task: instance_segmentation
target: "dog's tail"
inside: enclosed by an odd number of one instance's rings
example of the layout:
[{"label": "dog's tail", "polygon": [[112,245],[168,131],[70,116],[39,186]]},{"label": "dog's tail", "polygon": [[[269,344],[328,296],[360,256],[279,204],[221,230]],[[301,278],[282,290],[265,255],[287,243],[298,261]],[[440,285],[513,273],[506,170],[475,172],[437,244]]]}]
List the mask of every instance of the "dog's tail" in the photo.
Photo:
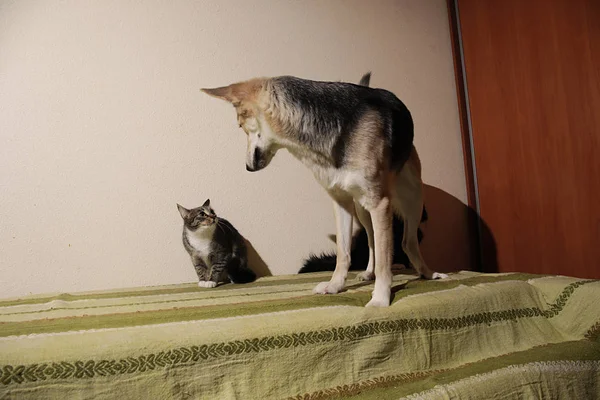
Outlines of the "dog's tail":
[{"label": "dog's tail", "polygon": [[370,84],[371,72],[367,72],[369,73],[364,74],[360,80],[359,83],[359,85],[369,87]]}]

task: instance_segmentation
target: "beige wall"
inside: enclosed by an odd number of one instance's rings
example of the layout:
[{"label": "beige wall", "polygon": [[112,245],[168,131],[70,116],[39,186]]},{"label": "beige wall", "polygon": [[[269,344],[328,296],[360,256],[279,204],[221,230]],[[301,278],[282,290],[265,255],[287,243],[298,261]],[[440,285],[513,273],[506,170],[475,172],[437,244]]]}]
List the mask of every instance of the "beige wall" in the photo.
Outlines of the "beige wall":
[{"label": "beige wall", "polygon": [[466,194],[446,5],[445,0],[227,1],[21,1],[0,2],[0,288],[2,296],[185,282],[196,278],[180,240],[181,222],[175,203],[193,207],[210,197],[216,210],[231,221],[251,242],[274,274],[295,273],[308,252],[334,248],[328,237],[335,229],[329,200],[304,166],[282,151],[267,170],[252,174],[245,171],[245,136],[237,127],[233,108],[198,92],[200,87],[215,86],[252,77],[289,74],[313,79],[357,81],[365,71],[373,70],[372,84],[394,91],[411,109],[416,123],[416,144],[421,154],[425,181],[465,202]]}]

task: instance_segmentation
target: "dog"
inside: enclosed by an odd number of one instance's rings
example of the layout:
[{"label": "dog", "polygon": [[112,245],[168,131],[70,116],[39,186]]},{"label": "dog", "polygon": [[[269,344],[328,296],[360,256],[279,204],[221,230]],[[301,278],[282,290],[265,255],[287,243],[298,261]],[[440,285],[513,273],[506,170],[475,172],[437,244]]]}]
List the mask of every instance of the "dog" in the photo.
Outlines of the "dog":
[{"label": "dog", "polygon": [[333,200],[336,225],[336,267],[329,282],[320,282],[313,291],[318,294],[332,294],[340,292],[344,287],[350,263],[353,214],[367,230],[369,246],[369,260],[366,270],[358,275],[361,280],[376,280],[368,306],[385,307],[390,305],[392,276],[392,222],[394,212],[402,218],[404,225],[403,248],[413,268],[425,279],[446,278],[445,274],[432,271],[424,261],[419,248],[417,233],[423,208],[423,190],[420,160],[413,144],[414,130],[412,116],[404,103],[388,90],[369,88],[370,77],[370,73],[364,75],[359,84],[315,81],[289,76],[257,78],[220,87],[201,90],[207,94],[231,103],[236,110],[238,126],[247,134],[246,170],[254,172],[267,167],[277,151],[284,148],[308,167]]},{"label": "dog", "polygon": [[[361,226],[352,239],[349,270],[363,270],[368,265],[369,257],[369,244],[367,231]],[[336,253],[324,252],[319,255],[311,254],[305,259],[302,267],[297,273],[306,273],[328,271],[334,271],[336,266]],[[393,256],[392,265],[401,264],[405,266],[410,266],[410,262],[402,247],[402,241],[404,234],[404,225],[402,219],[393,214],[392,230],[393,244]],[[369,86],[370,74],[364,75],[359,84],[365,86]],[[424,222],[429,218],[424,205],[421,222]],[[416,231],[419,244],[423,238],[423,234],[420,228]]]}]

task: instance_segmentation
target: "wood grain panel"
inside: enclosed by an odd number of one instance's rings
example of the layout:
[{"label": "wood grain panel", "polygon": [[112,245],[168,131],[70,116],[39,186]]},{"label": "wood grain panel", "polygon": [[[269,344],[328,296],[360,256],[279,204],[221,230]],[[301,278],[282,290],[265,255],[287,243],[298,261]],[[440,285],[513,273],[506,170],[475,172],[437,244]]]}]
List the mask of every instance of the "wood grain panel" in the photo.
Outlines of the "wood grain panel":
[{"label": "wood grain panel", "polygon": [[481,216],[494,236],[499,271],[524,271],[600,278],[600,1],[593,0],[458,0],[458,5],[465,62],[465,73],[468,89]]}]

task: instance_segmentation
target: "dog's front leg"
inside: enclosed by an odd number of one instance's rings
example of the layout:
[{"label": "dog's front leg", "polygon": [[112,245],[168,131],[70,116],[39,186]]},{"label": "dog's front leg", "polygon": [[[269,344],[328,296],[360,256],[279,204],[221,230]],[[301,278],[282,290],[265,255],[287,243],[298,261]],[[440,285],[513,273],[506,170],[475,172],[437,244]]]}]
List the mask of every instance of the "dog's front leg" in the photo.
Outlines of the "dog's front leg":
[{"label": "dog's front leg", "polygon": [[389,197],[383,197],[373,209],[369,210],[371,215],[375,241],[375,286],[372,294],[372,298],[367,305],[373,307],[386,307],[390,305],[392,274],[391,268],[392,262],[392,242],[393,238],[392,223],[392,211]]},{"label": "dog's front leg", "polygon": [[357,279],[364,281],[368,281],[373,280],[375,276],[374,271],[375,262],[375,258],[374,235],[372,222],[370,213],[359,203],[357,201],[355,204],[355,208],[357,216],[360,222],[364,228],[367,234],[369,250],[369,257],[368,264],[366,270],[362,272],[357,275]]},{"label": "dog's front leg", "polygon": [[334,199],[334,211],[336,223],[336,232],[337,258],[336,267],[331,279],[329,282],[322,282],[317,285],[313,291],[319,294],[334,294],[343,289],[351,261],[350,257],[352,234],[352,227],[353,217],[351,211],[354,203],[350,197],[349,199]]}]

